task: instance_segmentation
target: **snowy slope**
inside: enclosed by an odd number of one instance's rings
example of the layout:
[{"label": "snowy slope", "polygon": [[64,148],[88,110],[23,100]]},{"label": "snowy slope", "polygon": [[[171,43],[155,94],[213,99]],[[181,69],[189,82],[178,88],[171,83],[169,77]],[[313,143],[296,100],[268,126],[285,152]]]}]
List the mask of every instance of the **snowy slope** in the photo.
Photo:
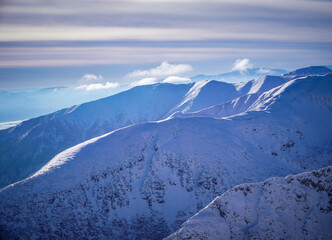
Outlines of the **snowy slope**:
[{"label": "snowy slope", "polygon": [[137,87],[110,97],[64,109],[51,114],[25,121],[13,128],[0,131],[0,188],[19,180],[24,179],[39,169],[48,161],[58,153],[72,146],[89,139],[106,133],[121,127],[141,122],[161,119],[171,108],[179,102],[190,88],[191,85],[158,84],[154,85]]},{"label": "snowy slope", "polygon": [[248,94],[227,102],[222,104],[215,105],[195,112],[177,112],[171,115],[172,118],[179,117],[183,118],[188,117],[209,117],[220,118],[227,117],[248,111],[250,110],[251,106],[253,106],[255,103],[260,101],[260,97],[262,93],[257,93],[255,94]]},{"label": "snowy slope", "polygon": [[208,240],[217,239],[298,239],[332,239],[332,210],[331,206],[332,198],[332,166],[315,171],[308,172],[297,175],[290,175],[285,178],[272,178],[260,183],[253,183],[243,184],[235,187],[218,197],[206,207],[197,214],[184,223],[180,229],[166,239],[204,239]]},{"label": "snowy slope", "polygon": [[223,103],[238,97],[240,94],[236,88],[233,84],[211,80],[212,81],[203,81],[195,83],[193,87],[190,90],[185,96],[183,100],[168,113],[171,114],[177,111],[190,112],[196,111],[219,103]]},{"label": "snowy slope", "polygon": [[[176,112],[180,112],[184,113],[189,112],[195,112],[202,109],[218,104],[222,104],[238,98],[244,95],[251,94],[256,94],[264,92],[281,85],[292,79],[288,78],[284,78],[283,76],[266,76],[261,78],[242,83],[229,83],[221,82],[213,80],[208,81],[208,80],[195,83],[195,84],[186,95],[183,100],[170,111],[168,115],[170,115]],[[295,79],[297,77],[292,75]]]},{"label": "snowy slope", "polygon": [[[308,69],[300,69],[286,76],[266,77],[240,84],[233,84],[215,81],[205,81],[184,85],[159,84],[137,87],[110,97],[64,109],[54,113],[25,121],[13,128],[0,131],[0,188],[19,180],[24,179],[38,170],[48,161],[58,153],[79,143],[125,126],[142,122],[162,119],[170,116],[177,111],[188,112],[194,112],[218,104],[226,103],[249,93],[255,94],[269,90],[296,77],[295,73],[314,75],[332,71],[324,67],[316,67]],[[233,111],[238,112],[244,110],[236,106]]]},{"label": "snowy slope", "polygon": [[256,105],[256,111],[252,111],[226,119],[218,119],[205,117],[175,118],[156,122],[144,123],[118,130],[75,146],[59,154],[32,177],[0,190],[0,224],[2,238],[13,238],[17,236],[33,238],[45,238],[46,235],[54,238],[141,239],[161,239],[179,228],[181,224],[215,198],[239,183],[261,181],[272,176],[283,176],[332,165],[332,128],[330,119],[332,118],[332,74],[320,77],[311,77],[294,80],[266,93],[261,103]]}]

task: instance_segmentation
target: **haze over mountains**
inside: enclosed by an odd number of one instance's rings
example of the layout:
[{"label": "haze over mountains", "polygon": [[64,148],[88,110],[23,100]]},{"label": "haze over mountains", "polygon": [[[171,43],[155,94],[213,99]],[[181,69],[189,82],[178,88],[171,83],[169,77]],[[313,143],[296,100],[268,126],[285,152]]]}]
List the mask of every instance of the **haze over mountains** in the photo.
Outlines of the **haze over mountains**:
[{"label": "haze over mountains", "polygon": [[[239,84],[234,84],[215,81],[204,81],[183,85],[159,84],[137,87],[110,97],[65,109],[52,114],[26,121],[13,128],[0,131],[1,169],[1,184],[4,186],[33,174],[31,177],[2,189],[0,193],[0,224],[2,237],[13,238],[19,236],[23,238],[83,238],[160,239],[177,230],[184,222],[214,199],[237,184],[261,181],[274,176],[283,176],[321,168],[331,165],[332,147],[332,75],[330,69],[323,67],[310,67],[279,76],[268,76]],[[331,180],[325,183],[322,202],[326,204],[326,194],[331,188]],[[329,212],[326,219],[332,218]],[[273,234],[280,233],[276,229]],[[240,211],[240,215],[247,212]]]}]

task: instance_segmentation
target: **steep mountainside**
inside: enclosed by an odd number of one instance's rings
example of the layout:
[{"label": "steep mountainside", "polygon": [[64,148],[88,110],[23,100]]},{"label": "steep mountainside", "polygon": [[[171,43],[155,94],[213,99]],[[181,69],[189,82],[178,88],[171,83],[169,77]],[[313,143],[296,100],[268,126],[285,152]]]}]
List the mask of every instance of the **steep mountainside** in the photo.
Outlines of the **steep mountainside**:
[{"label": "steep mountainside", "polygon": [[218,119],[206,117],[174,118],[157,122],[144,123],[118,130],[75,146],[59,154],[32,177],[0,190],[0,219],[1,237],[6,238],[24,237],[35,238],[43,238],[47,235],[55,238],[142,239],[140,238],[159,239],[168,235],[179,228],[181,224],[207,204],[230,188],[240,183],[260,181],[272,176],[283,176],[331,165],[332,147],[332,74],[320,77],[309,77],[291,81],[277,88],[265,93],[260,102],[256,104],[255,110],[225,119]]},{"label": "steep mountainside", "polygon": [[319,170],[297,175],[290,175],[285,178],[272,178],[260,183],[253,183],[243,184],[235,187],[218,197],[211,203],[197,214],[184,223],[180,229],[166,239],[170,240],[183,239],[204,239],[208,240],[217,239],[221,240],[236,239],[332,239],[332,231],[331,227],[332,217],[332,167],[327,167]]}]

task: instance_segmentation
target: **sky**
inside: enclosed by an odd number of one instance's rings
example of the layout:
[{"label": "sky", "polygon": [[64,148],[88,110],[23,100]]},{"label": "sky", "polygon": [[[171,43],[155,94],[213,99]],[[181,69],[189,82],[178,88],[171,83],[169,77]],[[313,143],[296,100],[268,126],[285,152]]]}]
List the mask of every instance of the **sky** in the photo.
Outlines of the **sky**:
[{"label": "sky", "polygon": [[42,88],[65,86],[88,91],[114,89],[125,84],[132,86],[152,83],[159,80],[174,83],[190,82],[190,77],[196,74],[215,74],[230,71],[239,68],[263,67],[278,68],[289,70],[312,65],[332,65],[332,2],[312,0],[206,0],[202,1],[194,0],[70,0],[45,1],[41,0],[0,0],[0,90]]}]

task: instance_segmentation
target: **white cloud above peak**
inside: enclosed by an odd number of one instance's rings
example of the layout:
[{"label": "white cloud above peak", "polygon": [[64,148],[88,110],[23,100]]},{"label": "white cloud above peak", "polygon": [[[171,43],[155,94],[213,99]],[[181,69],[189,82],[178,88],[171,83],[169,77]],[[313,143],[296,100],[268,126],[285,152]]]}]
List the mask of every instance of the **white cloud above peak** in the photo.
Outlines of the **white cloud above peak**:
[{"label": "white cloud above peak", "polygon": [[192,66],[188,64],[172,64],[165,61],[158,66],[157,67],[146,70],[137,70],[128,74],[129,77],[147,77],[160,79],[163,78],[176,75],[182,75],[187,73],[193,70]]},{"label": "white cloud above peak", "polygon": [[163,80],[163,83],[167,83],[180,84],[190,83],[192,82],[190,78],[175,76],[170,76]]},{"label": "white cloud above peak", "polygon": [[105,84],[101,83],[86,84],[76,87],[76,89],[83,89],[89,91],[105,89],[109,89],[116,88],[119,86],[119,83],[115,82],[106,82]]},{"label": "white cloud above peak", "polygon": [[237,59],[233,65],[232,71],[237,71],[244,72],[248,70],[249,69],[253,68],[253,65],[251,64],[249,59],[247,58],[243,58],[245,59]]}]

